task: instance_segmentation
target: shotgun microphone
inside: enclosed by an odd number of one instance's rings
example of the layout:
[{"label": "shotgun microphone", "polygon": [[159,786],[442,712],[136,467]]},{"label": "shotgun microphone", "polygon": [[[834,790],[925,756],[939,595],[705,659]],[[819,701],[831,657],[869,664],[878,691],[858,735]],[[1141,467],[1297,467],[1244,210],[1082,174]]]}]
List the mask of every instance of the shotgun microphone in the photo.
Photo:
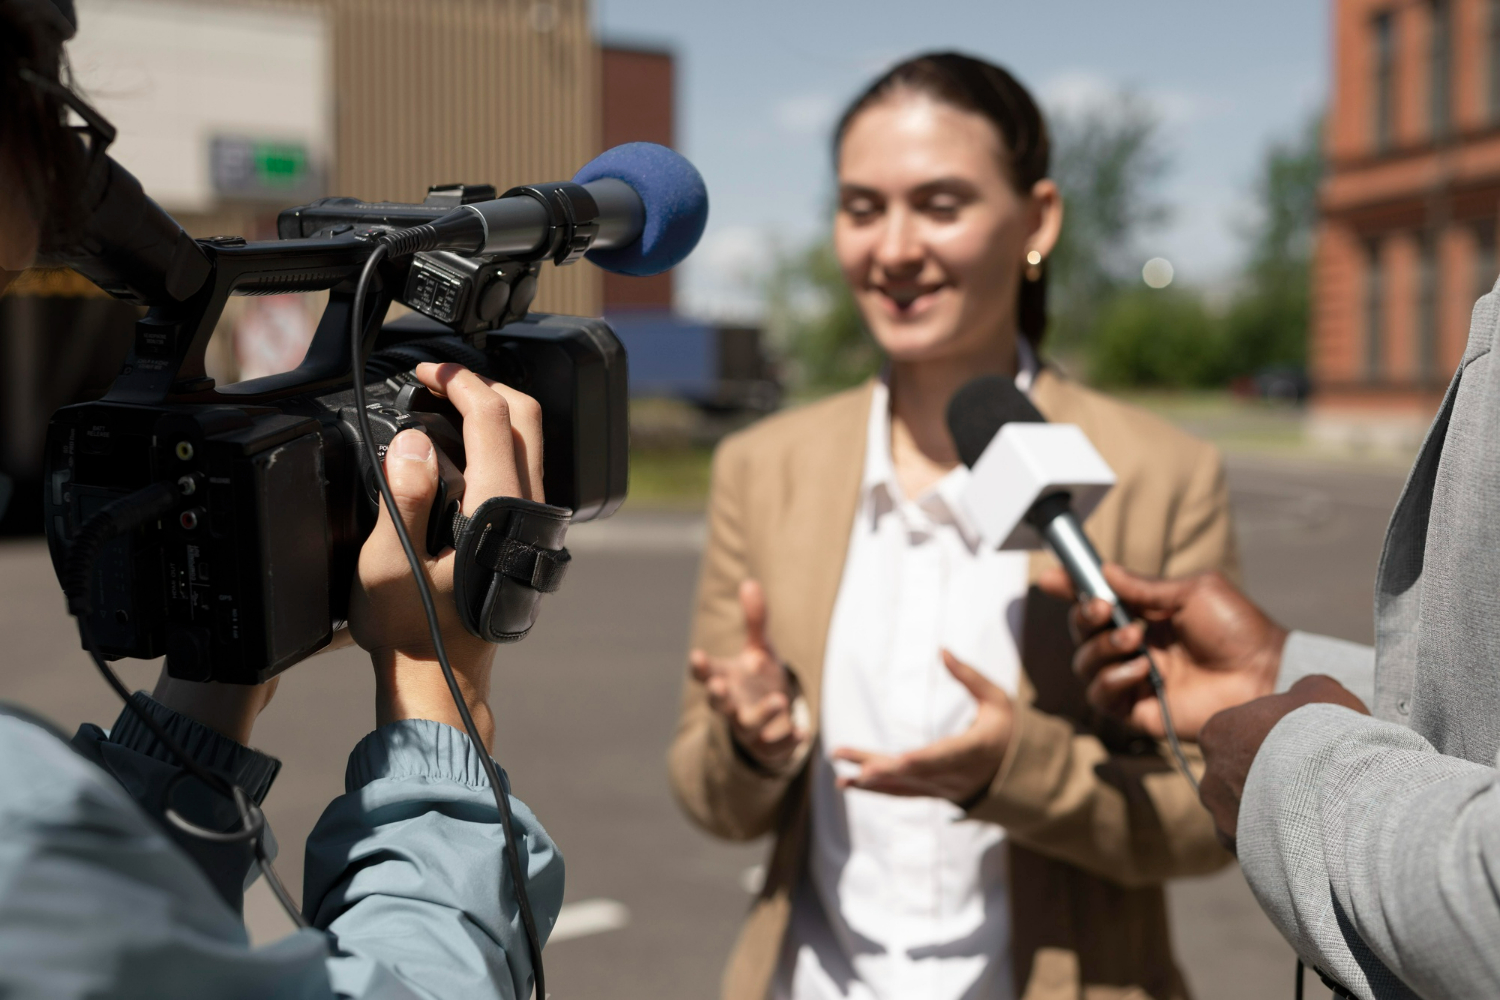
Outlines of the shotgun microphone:
[{"label": "shotgun microphone", "polygon": [[587,163],[570,182],[538,184],[513,188],[498,198],[462,205],[433,221],[380,235],[393,257],[439,249],[464,255],[570,263],[584,256],[606,270],[641,276],[660,273],[676,265],[695,247],[706,225],[709,201],[702,177],[689,161],[668,148],[642,141],[614,147]]}]

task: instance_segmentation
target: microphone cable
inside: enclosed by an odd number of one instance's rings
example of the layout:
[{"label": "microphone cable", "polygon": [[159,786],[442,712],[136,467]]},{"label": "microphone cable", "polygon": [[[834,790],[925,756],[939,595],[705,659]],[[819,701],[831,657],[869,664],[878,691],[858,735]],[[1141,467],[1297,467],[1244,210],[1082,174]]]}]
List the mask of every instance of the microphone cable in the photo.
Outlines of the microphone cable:
[{"label": "microphone cable", "polygon": [[431,641],[448,689],[491,788],[500,815],[507,866],[512,879],[529,950],[537,1000],[546,1000],[541,944],[530,902],[525,875],[513,830],[512,811],[496,764],[484,745],[457,682],[445,648],[430,583],[404,523],[397,510],[395,500],[375,446],[367,409],[365,383],[364,307],[371,275],[391,250],[384,233],[361,271],[353,296],[350,323],[351,374],[362,450],[374,473],[375,482],[409,564],[426,615]]},{"label": "microphone cable", "polygon": [[[1142,640],[1134,655],[1145,658],[1148,666],[1148,680],[1158,701],[1169,749],[1177,765],[1190,783],[1195,793],[1199,792],[1199,781],[1189,764],[1174,725],[1170,707],[1167,699],[1164,679],[1144,633]],[[1111,592],[1111,619],[1108,628],[1119,629],[1128,627],[1134,621],[1116,593]],[[1080,600],[1090,600],[1094,598],[1093,590],[1082,577],[1074,578],[1075,591],[1080,595]],[[1089,547],[1095,565],[1099,566],[1098,555]],[[1073,570],[1069,569],[1069,576],[1073,577]]]},{"label": "microphone cable", "polygon": [[1190,766],[1176,732],[1166,694],[1165,683],[1154,657],[1144,641],[1139,651],[1146,658],[1148,666],[1148,678],[1158,701],[1170,750],[1180,768],[1190,783],[1195,793],[1200,791],[1199,780]]}]

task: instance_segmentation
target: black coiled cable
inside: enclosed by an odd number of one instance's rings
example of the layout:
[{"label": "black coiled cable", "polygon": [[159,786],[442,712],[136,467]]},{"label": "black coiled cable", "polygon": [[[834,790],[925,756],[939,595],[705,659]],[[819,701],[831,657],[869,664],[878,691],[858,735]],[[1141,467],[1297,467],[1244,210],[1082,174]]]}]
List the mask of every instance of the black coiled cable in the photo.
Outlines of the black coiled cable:
[{"label": "black coiled cable", "polygon": [[358,375],[365,370],[364,307],[370,279],[390,250],[390,246],[412,230],[384,234],[363,267],[354,293],[351,312],[350,344],[356,414],[360,429],[361,445],[384,504],[410,566],[427,619],[433,649],[456,708],[493,793],[501,821],[507,867],[515,886],[516,898],[528,944],[537,1000],[546,1000],[541,943],[529,899],[526,876],[513,830],[513,820],[508,798],[495,763],[482,740],[461,691],[448,658],[431,589],[420,558],[399,513],[375,445],[366,404],[365,379]]},{"label": "black coiled cable", "polygon": [[432,224],[422,224],[398,230],[384,232],[379,235],[380,244],[385,247],[389,256],[394,257],[407,256],[429,248],[438,242],[438,233]]}]

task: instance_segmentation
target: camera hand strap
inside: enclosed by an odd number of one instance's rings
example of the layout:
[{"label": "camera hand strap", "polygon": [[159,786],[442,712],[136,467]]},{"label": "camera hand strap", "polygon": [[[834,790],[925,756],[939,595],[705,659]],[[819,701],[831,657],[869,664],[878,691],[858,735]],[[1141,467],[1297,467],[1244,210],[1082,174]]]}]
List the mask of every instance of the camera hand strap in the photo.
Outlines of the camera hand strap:
[{"label": "camera hand strap", "polygon": [[568,509],[516,498],[496,497],[483,502],[472,516],[453,514],[455,562],[455,596],[463,623],[470,633],[489,642],[513,642],[525,637],[537,618],[542,594],[559,589],[571,558],[563,543],[572,514]]}]

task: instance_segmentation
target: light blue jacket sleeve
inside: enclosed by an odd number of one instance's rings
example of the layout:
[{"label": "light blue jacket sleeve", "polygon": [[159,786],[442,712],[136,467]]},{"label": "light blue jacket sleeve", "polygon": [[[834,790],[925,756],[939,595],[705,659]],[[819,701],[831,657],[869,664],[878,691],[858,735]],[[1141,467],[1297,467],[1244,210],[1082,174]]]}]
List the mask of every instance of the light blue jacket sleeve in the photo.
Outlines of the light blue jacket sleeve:
[{"label": "light blue jacket sleeve", "polygon": [[[421,720],[386,725],[367,736],[351,754],[346,773],[346,793],[329,805],[307,841],[303,908],[313,924],[332,933],[340,955],[328,964],[339,995],[365,997],[368,986],[392,974],[422,997],[502,998],[524,1000],[531,992],[532,968],[526,939],[504,855],[504,840],[493,798],[479,760],[465,734],[440,722]],[[533,910],[544,943],[562,903],[564,874],[561,856],[527,806],[512,796],[510,801]]]},{"label": "light blue jacket sleeve", "polygon": [[[464,734],[436,722],[397,722],[365,737],[350,758],[345,794],[331,803],[308,842],[304,907],[315,926],[261,949],[251,949],[237,905],[251,865],[245,852],[189,852],[172,840],[158,820],[162,790],[176,771],[151,739],[122,719],[109,738],[88,726],[70,747],[37,721],[0,711],[0,995],[9,998],[310,998],[524,998],[530,991],[531,967],[502,853],[503,839],[493,799]],[[544,939],[562,903],[562,857],[526,806],[511,800],[533,905]],[[152,704],[198,759],[224,772],[263,795],[275,774],[276,762]],[[200,822],[224,815],[186,789],[176,803]]]}]

